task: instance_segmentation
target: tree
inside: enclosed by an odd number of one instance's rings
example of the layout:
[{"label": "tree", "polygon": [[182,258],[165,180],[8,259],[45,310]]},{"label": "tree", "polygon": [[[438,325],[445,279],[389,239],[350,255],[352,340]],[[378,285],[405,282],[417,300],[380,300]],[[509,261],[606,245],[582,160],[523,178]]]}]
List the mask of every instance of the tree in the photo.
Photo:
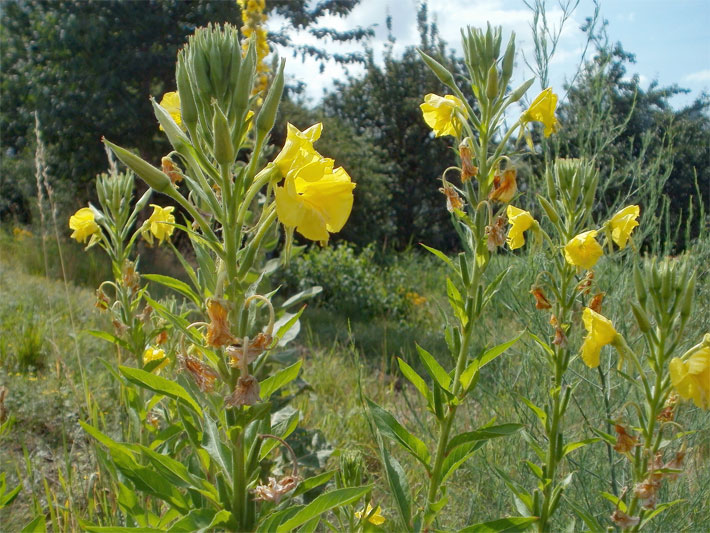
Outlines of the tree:
[{"label": "tree", "polygon": [[[42,136],[48,150],[49,173],[55,180],[55,190],[75,202],[82,202],[93,195],[92,180],[105,166],[105,154],[100,142],[103,135],[124,146],[140,146],[144,156],[156,163],[168,149],[167,143],[159,133],[148,96],[159,98],[164,92],[175,90],[174,74],[177,51],[198,26],[226,22],[241,26],[240,13],[236,1],[158,0],[131,2],[115,0],[6,0],[1,7],[0,65],[3,75],[0,84],[0,147],[7,158],[31,158],[35,111],[39,117]],[[312,5],[302,1],[269,2],[267,8],[293,22],[293,27],[320,31],[334,39],[344,40],[365,38],[369,30],[342,32],[316,27],[326,14],[346,15],[360,0],[323,0]],[[5,198],[23,196],[18,181],[32,179],[27,176],[9,176],[4,173],[0,187]],[[270,35],[274,41],[288,43],[288,33]],[[18,164],[3,162],[4,170],[24,167]],[[11,211],[0,205],[0,219]],[[23,210],[21,203],[14,202],[14,212]]]},{"label": "tree", "polygon": [[[409,47],[400,58],[394,58],[392,51],[394,38],[390,36],[390,44],[385,54],[383,67],[375,63],[373,53],[369,50],[365,74],[360,78],[351,77],[345,82],[336,82],[334,90],[326,96],[321,109],[328,116],[341,118],[360,136],[369,138],[386,152],[386,162],[392,166],[386,183],[391,196],[396,236],[393,244],[401,248],[412,242],[423,242],[436,247],[449,248],[455,245],[456,236],[451,234],[444,197],[438,193],[438,180],[446,167],[455,164],[455,157],[446,140],[434,138],[430,128],[424,123],[419,106],[427,93],[446,94],[446,89],[423,63],[414,47]],[[460,64],[453,58],[445,56],[445,45],[439,37],[436,25],[428,23],[426,4],[422,4],[418,13],[420,49],[438,58],[456,73],[462,72]],[[387,26],[391,31],[391,21],[388,17]]]}]

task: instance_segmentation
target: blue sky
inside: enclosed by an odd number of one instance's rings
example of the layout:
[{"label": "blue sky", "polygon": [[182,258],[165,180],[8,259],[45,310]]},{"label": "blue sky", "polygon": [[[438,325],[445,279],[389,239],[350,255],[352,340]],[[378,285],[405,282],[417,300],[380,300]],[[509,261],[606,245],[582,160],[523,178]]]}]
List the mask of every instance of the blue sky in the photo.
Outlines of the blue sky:
[{"label": "blue sky", "polygon": [[[677,96],[671,102],[677,108],[691,103],[703,90],[710,91],[710,0],[600,0],[601,16],[608,21],[608,32],[611,43],[620,41],[626,51],[636,55],[636,64],[629,67],[628,74],[638,74],[643,89],[654,79],[664,86],[675,84],[691,90],[689,95]],[[460,52],[459,28],[466,25],[485,26],[486,21],[503,26],[505,35],[515,30],[519,52],[517,69],[520,79],[531,76],[529,72],[522,72],[524,56],[531,58],[532,40],[530,27],[531,13],[522,0],[429,0],[429,14],[436,19],[441,34],[450,47]],[[381,54],[387,35],[384,18],[390,13],[393,19],[393,32],[397,40],[395,53],[418,42],[416,23],[416,0],[363,0],[347,18],[330,17],[323,22],[324,26],[342,29],[375,25],[376,36],[370,43],[377,56]],[[584,35],[579,28],[595,9],[592,0],[581,1],[563,28],[557,53],[551,65],[551,83],[556,91],[561,92],[564,81],[570,79],[576,71],[584,41]],[[309,59],[304,63],[286,53],[288,74],[295,79],[307,82],[307,96],[313,104],[317,102],[333,78],[344,77],[343,68],[334,64],[327,64],[324,74],[319,72],[319,64]],[[553,26],[559,26],[561,11],[557,0],[547,0],[547,16]],[[315,39],[303,32],[293,37],[296,42],[315,44]],[[342,53],[352,50],[351,46],[329,44],[328,49]],[[279,28],[284,22],[275,18],[268,21],[271,28]],[[359,69],[351,67],[350,74],[357,74]]]}]

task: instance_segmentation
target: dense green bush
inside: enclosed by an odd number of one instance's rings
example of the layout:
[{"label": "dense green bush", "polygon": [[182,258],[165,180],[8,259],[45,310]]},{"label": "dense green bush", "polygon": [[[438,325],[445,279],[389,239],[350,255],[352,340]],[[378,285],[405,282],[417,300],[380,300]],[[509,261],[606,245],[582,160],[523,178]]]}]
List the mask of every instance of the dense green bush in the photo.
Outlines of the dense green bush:
[{"label": "dense green bush", "polygon": [[358,253],[351,245],[341,244],[334,247],[322,248],[312,247],[302,255],[292,260],[288,266],[281,271],[276,282],[282,284],[282,291],[287,294],[303,290],[312,286],[320,286],[324,289],[316,299],[316,303],[352,319],[366,319],[378,316],[387,316],[393,318],[404,317],[412,299],[412,293],[405,288],[405,273],[395,265],[390,267],[384,267],[374,263],[375,249],[371,244]]}]

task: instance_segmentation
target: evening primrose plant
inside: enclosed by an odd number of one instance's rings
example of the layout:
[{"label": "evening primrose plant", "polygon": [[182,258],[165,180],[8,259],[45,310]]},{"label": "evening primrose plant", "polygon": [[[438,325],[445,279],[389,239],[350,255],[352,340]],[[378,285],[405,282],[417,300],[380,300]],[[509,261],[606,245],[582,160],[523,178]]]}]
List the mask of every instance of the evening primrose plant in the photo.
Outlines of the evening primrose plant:
[{"label": "evening primrose plant", "polygon": [[[184,271],[184,281],[160,274],[144,274],[142,278],[169,288],[185,303],[153,299],[143,286],[134,290],[165,327],[154,338],[142,336],[133,348],[134,364],[118,367],[117,376],[142,394],[133,411],[148,430],[140,440],[119,442],[85,422],[82,427],[106,449],[108,470],[113,475],[120,515],[116,520],[128,526],[154,530],[290,531],[301,526],[316,528],[324,513],[341,506],[364,507],[370,486],[348,485],[304,501],[303,494],[329,483],[335,470],[304,480],[295,454],[286,440],[298,425],[299,412],[288,407],[284,387],[297,378],[302,363],[284,346],[297,335],[300,310],[291,312],[308,294],[296,295],[276,309],[265,281],[282,259],[266,260],[266,252],[274,252],[279,241],[278,222],[285,228],[286,254],[295,231],[307,239],[324,243],[347,222],[352,206],[354,185],[346,172],[314,149],[323,127],[318,123],[302,132],[289,124],[286,144],[272,162],[266,162],[266,148],[284,86],[283,61],[263,99],[255,87],[260,82],[258,38],[241,43],[236,29],[227,25],[198,29],[178,56],[176,73],[177,91],[153,102],[156,119],[173,148],[156,167],[126,149],[105,140],[112,152],[150,188],[115,228],[107,224],[105,212],[91,207],[90,214],[81,210],[72,223],[76,236],[102,243],[116,265],[124,265],[139,235],[150,244],[170,247]],[[180,232],[192,247],[190,260],[172,242]],[[156,196],[144,223],[134,229],[137,213],[145,207],[151,194]],[[130,206],[131,190],[126,190],[120,197],[122,213]],[[123,325],[129,337],[140,327],[134,321]],[[121,346],[121,338],[107,333],[102,336]],[[288,449],[285,463],[275,452]],[[94,525],[82,524],[88,531],[99,530]]]},{"label": "evening primrose plant", "polygon": [[[504,120],[514,104],[520,100],[534,80],[528,80],[512,92],[507,88],[513,73],[515,46],[513,35],[501,56],[502,31],[488,26],[487,30],[469,29],[463,32],[463,45],[469,77],[467,81],[478,106],[474,109],[447,69],[432,58],[421,52],[422,59],[454,94],[425,96],[420,107],[425,121],[436,136],[452,137],[460,158],[460,166],[447,169],[442,177],[440,192],[444,194],[454,229],[459,237],[463,250],[454,261],[438,250],[424,246],[450,268],[445,289],[454,314],[444,325],[449,357],[436,357],[417,345],[423,375],[402,359],[398,360],[400,370],[421,395],[432,415],[435,441],[431,447],[404,427],[391,413],[366,398],[371,425],[376,435],[385,473],[399,516],[401,528],[413,531],[426,531],[440,526],[439,520],[448,503],[447,482],[460,466],[490,439],[511,435],[522,427],[518,424],[497,424],[492,420],[473,431],[457,432],[455,421],[458,409],[473,394],[484,367],[511,347],[520,336],[497,346],[490,345],[491,333],[483,321],[487,308],[495,296],[508,271],[504,271],[493,280],[485,276],[492,256],[506,241],[506,212],[514,228],[507,237],[514,248],[523,246],[526,230],[539,236],[539,226],[530,215],[508,204],[517,192],[516,172],[508,141],[515,132],[529,127],[530,123],[540,121],[554,131],[557,123],[554,114],[555,96],[548,90],[508,128]],[[386,440],[395,442],[415,459],[426,475],[425,490],[419,498],[412,496],[409,479],[386,444]],[[493,521],[480,526],[492,530],[524,526],[537,520],[533,515]],[[440,360],[450,360],[453,364],[447,369]]]}]

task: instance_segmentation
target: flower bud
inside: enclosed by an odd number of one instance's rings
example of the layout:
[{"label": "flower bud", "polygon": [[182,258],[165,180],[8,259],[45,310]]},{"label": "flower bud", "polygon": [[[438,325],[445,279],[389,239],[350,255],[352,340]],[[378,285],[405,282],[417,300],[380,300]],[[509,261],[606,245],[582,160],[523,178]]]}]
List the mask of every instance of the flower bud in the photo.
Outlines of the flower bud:
[{"label": "flower bud", "polygon": [[490,102],[494,100],[498,94],[498,73],[495,61],[488,70],[488,74],[486,86],[486,94]]},{"label": "flower bud", "polygon": [[453,76],[450,71],[430,56],[418,49],[419,54],[428,67],[429,67],[441,82],[447,86],[453,89],[456,87]]},{"label": "flower bud", "polygon": [[552,205],[545,198],[538,194],[537,197],[538,201],[545,211],[548,217],[553,224],[557,223],[559,220],[559,216]]},{"label": "flower bud", "polygon": [[510,103],[514,103],[520,100],[522,97],[534,82],[536,78],[530,78],[518,87],[509,95]]},{"label": "flower bud", "polygon": [[282,95],[284,86],[284,71],[285,61],[281,60],[279,69],[273,81],[263,104],[256,119],[256,128],[258,136],[264,136],[272,129]]},{"label": "flower bud", "polygon": [[181,109],[181,117],[188,130],[192,132],[197,124],[198,118],[198,114],[188,74],[187,67],[185,63],[185,54],[183,50],[179,55],[177,65],[176,78],[178,93],[180,97]]},{"label": "flower bud", "polygon": [[132,170],[150,187],[158,192],[165,193],[172,189],[172,184],[170,179],[167,175],[138,156],[104,139],[102,140],[110,148],[122,162]]},{"label": "flower bud", "polygon": [[507,47],[502,63],[502,83],[506,85],[512,76],[515,54],[515,33],[513,32],[508,43]]},{"label": "flower bud", "polygon": [[213,120],[212,124],[214,139],[214,144],[213,148],[215,160],[221,165],[228,166],[234,162],[235,152],[228,122],[226,117],[215,101],[213,104]]},{"label": "flower bud", "polygon": [[649,319],[646,313],[641,306],[634,302],[632,302],[631,305],[634,316],[641,332],[646,333],[651,330],[651,324]]},{"label": "flower bud", "polygon": [[680,314],[682,319],[687,319],[690,315],[692,311],[694,300],[695,287],[696,279],[696,275],[697,274],[693,273],[688,281],[686,290],[685,290],[681,304]]},{"label": "flower bud", "polygon": [[545,178],[546,182],[547,194],[548,198],[554,203],[557,199],[557,189],[555,185],[552,171],[548,168],[545,172]]}]

